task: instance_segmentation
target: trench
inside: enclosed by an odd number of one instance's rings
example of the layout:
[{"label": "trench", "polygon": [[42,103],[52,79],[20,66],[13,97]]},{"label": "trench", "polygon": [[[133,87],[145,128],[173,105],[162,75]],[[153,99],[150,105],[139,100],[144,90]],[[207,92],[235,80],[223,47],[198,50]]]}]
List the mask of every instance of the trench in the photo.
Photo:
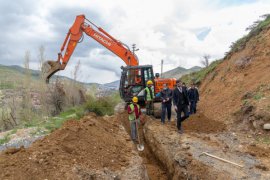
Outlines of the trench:
[{"label": "trench", "polygon": [[[138,152],[140,156],[143,160],[143,164],[145,165],[148,176],[150,180],[165,180],[170,179],[169,176],[168,172],[165,166],[163,164],[165,163],[160,162],[158,158],[155,155],[155,154],[146,141],[145,136],[144,138],[143,126],[139,126],[139,132],[141,143],[145,144],[144,145],[144,151],[138,151]],[[128,119],[127,121],[127,117],[126,113],[120,113],[119,116],[122,124],[129,135],[130,135],[130,125]],[[136,144],[134,144],[134,148],[136,148]]]}]

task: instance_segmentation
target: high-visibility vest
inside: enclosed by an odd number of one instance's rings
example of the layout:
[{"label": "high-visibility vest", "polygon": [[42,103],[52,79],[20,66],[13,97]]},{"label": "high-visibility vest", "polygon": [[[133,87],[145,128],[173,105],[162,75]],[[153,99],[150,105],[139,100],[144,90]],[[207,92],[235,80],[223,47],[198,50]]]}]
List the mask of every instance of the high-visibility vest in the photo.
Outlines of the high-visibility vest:
[{"label": "high-visibility vest", "polygon": [[[130,114],[129,115],[129,120],[132,121],[136,119],[135,111],[133,110],[135,109],[134,104],[130,104],[129,106],[131,110],[132,111],[134,111]],[[140,111],[140,107],[137,103],[136,107],[137,105],[138,111]]]},{"label": "high-visibility vest", "polygon": [[153,86],[151,88],[152,94],[152,98],[151,96],[149,87],[146,87],[145,90],[147,94],[146,95],[146,100],[149,101],[153,100],[155,96],[154,93],[154,88],[152,88]]}]

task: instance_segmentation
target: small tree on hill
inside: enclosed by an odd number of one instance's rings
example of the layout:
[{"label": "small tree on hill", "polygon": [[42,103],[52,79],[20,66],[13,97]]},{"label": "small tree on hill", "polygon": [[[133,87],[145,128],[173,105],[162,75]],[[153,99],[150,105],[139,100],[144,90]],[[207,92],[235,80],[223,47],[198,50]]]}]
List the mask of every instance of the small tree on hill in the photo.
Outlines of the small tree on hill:
[{"label": "small tree on hill", "polygon": [[210,63],[210,58],[212,57],[208,54],[204,54],[206,55],[203,55],[202,60],[200,62],[204,67],[208,67]]}]

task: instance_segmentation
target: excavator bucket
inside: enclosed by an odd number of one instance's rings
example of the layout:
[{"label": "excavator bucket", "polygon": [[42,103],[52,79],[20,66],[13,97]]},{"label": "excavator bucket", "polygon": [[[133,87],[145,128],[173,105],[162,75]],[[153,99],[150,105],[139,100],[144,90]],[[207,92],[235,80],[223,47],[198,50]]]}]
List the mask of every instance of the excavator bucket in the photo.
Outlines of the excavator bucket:
[{"label": "excavator bucket", "polygon": [[50,77],[58,71],[61,70],[61,65],[59,61],[47,61],[43,63],[42,66],[42,75],[44,79],[47,82],[45,83],[49,83],[49,81]]}]

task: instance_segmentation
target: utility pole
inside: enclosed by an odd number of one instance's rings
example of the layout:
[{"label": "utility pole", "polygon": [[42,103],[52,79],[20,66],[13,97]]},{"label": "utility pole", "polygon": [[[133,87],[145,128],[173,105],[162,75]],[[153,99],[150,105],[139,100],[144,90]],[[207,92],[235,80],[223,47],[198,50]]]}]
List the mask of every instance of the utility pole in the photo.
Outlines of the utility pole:
[{"label": "utility pole", "polygon": [[161,63],[161,73],[160,77],[162,78],[163,74],[163,62],[164,62],[162,58]]},{"label": "utility pole", "polygon": [[140,49],[136,49],[136,44],[132,44],[132,51],[134,55],[135,51],[138,51]]}]

